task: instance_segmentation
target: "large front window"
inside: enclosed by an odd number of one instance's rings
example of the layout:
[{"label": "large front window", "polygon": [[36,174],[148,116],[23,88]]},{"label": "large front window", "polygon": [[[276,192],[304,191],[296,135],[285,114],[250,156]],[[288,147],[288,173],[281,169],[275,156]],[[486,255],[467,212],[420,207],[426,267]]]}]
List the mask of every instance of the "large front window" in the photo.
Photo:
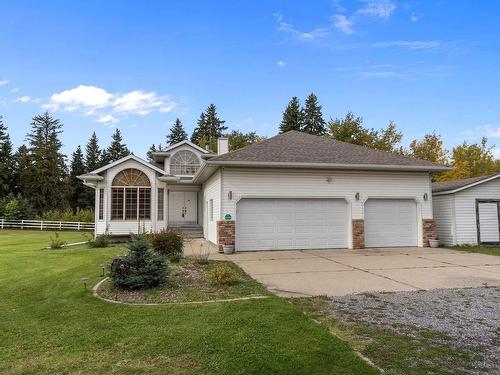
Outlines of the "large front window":
[{"label": "large front window", "polygon": [[190,151],[186,150],[181,150],[174,154],[171,159],[170,164],[170,174],[175,175],[181,175],[190,176],[196,173],[200,166],[200,161],[196,154]]},{"label": "large front window", "polygon": [[121,171],[113,180],[111,192],[111,220],[146,220],[151,218],[151,192],[150,181],[146,174],[136,169],[131,168]]}]

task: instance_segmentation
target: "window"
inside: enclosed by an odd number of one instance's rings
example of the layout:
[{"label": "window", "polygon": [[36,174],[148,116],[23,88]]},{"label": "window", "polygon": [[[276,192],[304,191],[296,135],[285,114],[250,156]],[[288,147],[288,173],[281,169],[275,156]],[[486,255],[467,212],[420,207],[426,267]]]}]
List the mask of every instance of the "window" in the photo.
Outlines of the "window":
[{"label": "window", "polygon": [[200,161],[196,154],[190,151],[186,150],[181,150],[174,154],[171,159],[170,164],[170,174],[175,175],[182,175],[191,176],[196,173],[200,166]]},{"label": "window", "polygon": [[128,220],[151,219],[151,194],[150,181],[146,174],[136,169],[130,168],[119,172],[114,179],[112,184],[111,211],[111,220]]},{"label": "window", "polygon": [[164,189],[162,188],[158,188],[157,195],[158,195],[157,200],[157,218],[160,222],[161,221],[164,219]]},{"label": "window", "polygon": [[104,218],[104,189],[100,188],[98,192],[99,195],[98,200],[98,218],[99,220],[103,220]]},{"label": "window", "polygon": [[209,204],[209,209],[210,221],[213,221],[214,219],[214,203],[213,199],[210,199]]}]

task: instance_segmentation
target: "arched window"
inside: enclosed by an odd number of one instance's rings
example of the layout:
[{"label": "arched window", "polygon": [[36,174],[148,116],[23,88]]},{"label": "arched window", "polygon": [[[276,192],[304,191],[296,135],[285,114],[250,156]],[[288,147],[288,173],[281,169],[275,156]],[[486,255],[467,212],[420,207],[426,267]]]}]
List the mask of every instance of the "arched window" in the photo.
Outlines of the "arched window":
[{"label": "arched window", "polygon": [[186,150],[181,150],[174,154],[171,159],[170,164],[170,174],[175,175],[184,175],[191,176],[196,173],[200,166],[200,161],[196,154],[190,151]]},{"label": "arched window", "polygon": [[145,173],[137,169],[129,168],[118,173],[113,180],[112,185],[111,208],[111,220],[138,220],[142,219],[147,220],[151,218],[151,184],[149,179]]}]

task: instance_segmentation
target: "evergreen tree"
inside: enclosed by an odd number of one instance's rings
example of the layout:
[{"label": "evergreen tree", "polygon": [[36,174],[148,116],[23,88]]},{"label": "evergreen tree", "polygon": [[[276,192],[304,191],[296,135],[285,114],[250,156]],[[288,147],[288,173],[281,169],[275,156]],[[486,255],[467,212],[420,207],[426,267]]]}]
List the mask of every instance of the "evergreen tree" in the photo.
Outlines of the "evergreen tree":
[{"label": "evergreen tree", "polygon": [[14,188],[14,161],[12,153],[12,144],[10,140],[10,137],[7,131],[7,127],[3,123],[3,119],[0,115],[0,198],[2,198],[13,192]]},{"label": "evergreen tree", "polygon": [[326,132],[326,124],[323,118],[322,113],[322,106],[318,104],[318,100],[315,94],[311,93],[307,98],[305,102],[303,125],[302,131],[310,134],[317,135],[324,135]]},{"label": "evergreen tree", "polygon": [[92,192],[92,189],[87,188],[83,185],[82,181],[77,178],[77,176],[84,174],[86,171],[84,160],[84,156],[80,146],[80,144],[72,155],[69,180],[70,188],[69,203],[71,208],[75,210],[78,208],[93,208],[93,202],[88,200],[87,189]]},{"label": "evergreen tree", "polygon": [[147,158],[151,163],[153,160],[153,155],[152,155],[154,152],[161,151],[162,147],[160,143],[157,147],[155,144],[152,144],[150,148],[147,152]]},{"label": "evergreen tree", "polygon": [[98,139],[94,131],[88,142],[85,148],[86,153],[85,162],[85,166],[86,172],[90,172],[99,168],[103,165],[101,159],[102,155],[102,151],[101,151],[98,143]]},{"label": "evergreen tree", "polygon": [[293,97],[290,101],[283,113],[283,117],[280,126],[280,133],[283,133],[292,130],[300,131],[302,127],[303,119],[303,112],[300,106],[300,102],[297,97]]},{"label": "evergreen tree", "polygon": [[29,151],[26,145],[21,145],[13,155],[13,192],[15,196],[20,195],[24,192],[22,188],[24,185],[23,180],[26,176],[26,172],[30,166],[30,160]]},{"label": "evergreen tree", "polygon": [[167,137],[167,143],[168,145],[172,145],[183,141],[187,139],[187,134],[182,124],[181,120],[178,117],[175,121],[174,125],[170,128],[170,133]]},{"label": "evergreen tree", "polygon": [[29,146],[29,164],[26,169],[21,171],[21,177],[23,196],[29,199],[35,209],[39,213],[52,209],[60,209],[65,207],[67,203],[66,198],[68,194],[67,178],[67,174],[65,162],[65,156],[61,152],[62,144],[59,138],[59,134],[62,133],[62,123],[45,112],[44,114],[35,116],[31,124],[32,128],[30,133],[27,134],[27,139]]},{"label": "evergreen tree", "polygon": [[208,135],[210,139],[216,139],[222,136],[222,135],[228,128],[224,126],[225,120],[221,120],[218,116],[216,106],[212,103],[207,107],[206,112],[206,124]]},{"label": "evergreen tree", "polygon": [[193,131],[192,135],[191,136],[191,142],[192,142],[199,145],[201,139],[204,138],[208,138],[209,136],[207,126],[206,115],[203,111],[200,115],[199,119],[197,121],[197,126]]},{"label": "evergreen tree", "polygon": [[131,154],[130,150],[127,147],[123,142],[122,136],[120,130],[117,128],[112,136],[112,141],[110,145],[105,152],[103,152],[102,160],[107,164],[118,160],[122,158]]}]

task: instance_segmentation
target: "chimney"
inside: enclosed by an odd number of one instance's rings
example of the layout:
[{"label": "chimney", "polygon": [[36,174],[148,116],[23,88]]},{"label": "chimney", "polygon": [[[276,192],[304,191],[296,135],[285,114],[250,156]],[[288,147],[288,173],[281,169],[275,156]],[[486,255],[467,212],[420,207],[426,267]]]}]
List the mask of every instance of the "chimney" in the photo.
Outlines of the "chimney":
[{"label": "chimney", "polygon": [[225,138],[218,138],[217,143],[217,154],[220,155],[227,153],[229,150],[228,142],[228,138],[224,137]]}]

